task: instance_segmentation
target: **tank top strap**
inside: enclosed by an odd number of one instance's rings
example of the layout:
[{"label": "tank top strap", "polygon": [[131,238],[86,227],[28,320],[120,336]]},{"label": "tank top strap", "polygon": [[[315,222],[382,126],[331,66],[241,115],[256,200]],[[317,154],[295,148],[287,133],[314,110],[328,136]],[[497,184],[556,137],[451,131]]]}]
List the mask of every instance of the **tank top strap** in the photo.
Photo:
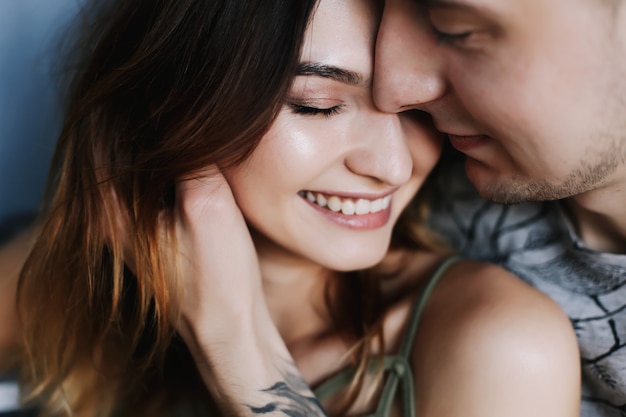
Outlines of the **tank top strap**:
[{"label": "tank top strap", "polygon": [[417,412],[415,402],[415,390],[413,374],[410,363],[411,350],[414,345],[419,323],[429,299],[439,280],[451,266],[464,259],[461,255],[453,255],[441,262],[426,283],[423,289],[413,305],[408,317],[405,332],[398,353],[387,358],[394,359],[395,366],[385,382],[378,406],[374,414],[366,417],[388,417],[399,386],[402,393],[402,412],[404,417],[417,417]]},{"label": "tank top strap", "polygon": [[[415,342],[418,326],[426,305],[438,282],[450,267],[463,259],[461,255],[453,255],[442,261],[429,278],[411,308],[398,353],[394,355],[386,355],[383,361],[383,369],[389,373],[382,390],[376,411],[364,417],[385,417],[389,415],[398,387],[402,395],[402,415],[406,417],[415,417],[417,412],[415,404],[415,386],[410,361],[411,351]],[[355,369],[349,368],[336,374],[314,390],[316,397],[321,401],[325,400],[350,383],[355,373]],[[375,371],[376,363],[371,363],[369,371]]]},{"label": "tank top strap", "polygon": [[407,321],[406,329],[397,355],[401,356],[407,360],[409,360],[415,340],[419,323],[431,295],[440,279],[451,266],[464,259],[462,255],[453,255],[443,260],[435,270],[426,283],[423,289],[413,305]]},{"label": "tank top strap", "polygon": [[[424,288],[412,306],[407,322],[405,333],[402,339],[400,349],[396,355],[386,355],[383,361],[383,369],[390,372],[384,385],[376,412],[363,417],[384,417],[388,416],[398,388],[402,390],[402,408],[404,417],[416,417],[414,378],[410,364],[410,356],[417,332],[418,325],[429,298],[440,279],[451,266],[463,259],[459,254],[447,258],[440,264],[429,278]],[[338,373],[316,388],[314,392],[319,401],[323,401],[350,383],[355,374],[355,369],[349,368]],[[370,371],[374,371],[377,365],[373,362],[370,366]]]}]

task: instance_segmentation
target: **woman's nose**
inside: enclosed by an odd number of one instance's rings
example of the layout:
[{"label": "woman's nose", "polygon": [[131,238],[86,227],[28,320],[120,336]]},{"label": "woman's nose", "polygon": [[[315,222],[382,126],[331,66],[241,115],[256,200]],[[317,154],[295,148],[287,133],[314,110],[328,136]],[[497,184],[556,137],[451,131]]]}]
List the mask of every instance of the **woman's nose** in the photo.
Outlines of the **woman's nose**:
[{"label": "woman's nose", "polygon": [[395,114],[376,113],[367,117],[360,129],[354,132],[354,146],[345,158],[345,164],[349,170],[356,174],[373,178],[385,184],[396,186],[402,185],[411,178],[413,170],[413,160],[410,150],[406,129],[399,115]]}]

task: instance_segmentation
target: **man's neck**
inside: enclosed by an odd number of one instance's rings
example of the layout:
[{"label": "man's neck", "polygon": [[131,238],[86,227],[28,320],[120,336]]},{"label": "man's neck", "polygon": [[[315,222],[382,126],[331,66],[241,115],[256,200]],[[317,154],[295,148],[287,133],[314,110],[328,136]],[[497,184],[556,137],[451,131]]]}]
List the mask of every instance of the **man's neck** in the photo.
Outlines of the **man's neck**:
[{"label": "man's neck", "polygon": [[572,223],[576,232],[585,245],[591,249],[603,252],[621,254],[626,254],[626,183],[621,187],[607,187],[588,192],[563,201],[566,212]]}]

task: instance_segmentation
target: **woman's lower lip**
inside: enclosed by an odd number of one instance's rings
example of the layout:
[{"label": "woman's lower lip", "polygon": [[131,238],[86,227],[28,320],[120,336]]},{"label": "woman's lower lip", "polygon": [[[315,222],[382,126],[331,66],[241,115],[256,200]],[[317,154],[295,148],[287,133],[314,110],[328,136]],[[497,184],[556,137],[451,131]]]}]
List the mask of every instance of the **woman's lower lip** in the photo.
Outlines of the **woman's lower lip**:
[{"label": "woman's lower lip", "polygon": [[461,152],[465,153],[477,148],[486,144],[490,141],[489,137],[485,135],[464,136],[460,136],[449,134],[448,136],[451,144],[454,148]]},{"label": "woman's lower lip", "polygon": [[346,215],[340,212],[334,212],[328,208],[324,208],[316,204],[304,199],[309,205],[323,215],[332,222],[339,225],[350,229],[367,230],[377,229],[386,225],[390,219],[392,203],[391,202],[387,208],[375,213],[372,213],[360,215]]}]

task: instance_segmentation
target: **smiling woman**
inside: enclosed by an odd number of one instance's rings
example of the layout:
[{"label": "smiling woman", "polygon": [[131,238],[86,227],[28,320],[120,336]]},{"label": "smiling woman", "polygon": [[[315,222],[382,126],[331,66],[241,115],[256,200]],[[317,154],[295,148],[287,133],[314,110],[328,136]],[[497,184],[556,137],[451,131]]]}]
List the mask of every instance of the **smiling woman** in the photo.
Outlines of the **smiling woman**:
[{"label": "smiling woman", "polygon": [[373,8],[366,4],[346,22],[342,24],[352,6],[330,1],[320,3],[305,39],[298,73],[293,81],[283,108],[253,154],[239,166],[223,171],[239,206],[252,228],[267,238],[266,245],[273,244],[297,253],[305,260],[336,270],[349,271],[372,266],[382,259],[388,248],[394,225],[437,161],[441,144],[428,125],[408,115],[393,115],[381,113],[375,108],[371,97],[372,59],[377,19]]},{"label": "smiling woman", "polygon": [[136,0],[114,2],[95,20],[101,24],[75,81],[52,172],[49,203],[41,218],[39,235],[20,276],[18,299],[24,345],[23,366],[24,386],[46,415],[115,416],[191,415],[274,416],[374,415],[379,416],[576,416],[578,361],[572,329],[564,315],[546,298],[496,266],[465,261],[446,252],[423,226],[423,186],[439,157],[441,142],[427,119],[415,113],[382,113],[372,100],[373,54],[381,3],[361,0],[275,1]]}]

